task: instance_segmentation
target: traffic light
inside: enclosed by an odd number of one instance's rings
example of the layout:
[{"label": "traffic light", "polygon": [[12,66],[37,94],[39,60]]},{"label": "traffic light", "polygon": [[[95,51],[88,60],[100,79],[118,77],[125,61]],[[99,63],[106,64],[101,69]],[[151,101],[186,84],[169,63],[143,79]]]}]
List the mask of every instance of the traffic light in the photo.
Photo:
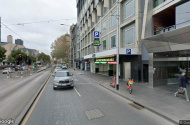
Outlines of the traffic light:
[{"label": "traffic light", "polygon": [[22,61],[22,55],[19,55],[19,60]]},{"label": "traffic light", "polygon": [[19,65],[19,60],[16,60],[16,64]]}]

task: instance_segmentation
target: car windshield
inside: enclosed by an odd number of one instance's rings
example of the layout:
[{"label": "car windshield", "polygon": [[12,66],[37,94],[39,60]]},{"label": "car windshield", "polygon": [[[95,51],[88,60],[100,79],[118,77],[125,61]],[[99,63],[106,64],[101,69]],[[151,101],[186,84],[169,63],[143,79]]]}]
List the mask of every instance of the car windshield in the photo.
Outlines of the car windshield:
[{"label": "car windshield", "polygon": [[57,72],[55,76],[56,77],[64,77],[69,76],[70,73],[68,72]]}]

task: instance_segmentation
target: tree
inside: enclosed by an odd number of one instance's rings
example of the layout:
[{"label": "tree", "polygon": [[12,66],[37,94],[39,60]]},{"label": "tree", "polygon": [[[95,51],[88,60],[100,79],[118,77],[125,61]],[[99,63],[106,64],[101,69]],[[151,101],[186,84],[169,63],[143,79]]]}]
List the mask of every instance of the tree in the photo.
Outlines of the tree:
[{"label": "tree", "polygon": [[31,62],[36,62],[36,57],[35,57],[31,55],[28,56],[30,57],[28,57],[30,62],[33,63]]},{"label": "tree", "polygon": [[42,54],[41,52],[38,58],[38,61],[39,59],[42,63],[46,64],[44,63],[50,63],[50,56],[45,54],[45,53],[42,52]]},{"label": "tree", "polygon": [[[28,55],[20,50],[13,50],[10,55],[12,57],[16,60],[17,60],[22,63],[23,61],[24,63],[27,57],[26,56]],[[20,57],[21,55],[21,59]]]},{"label": "tree", "polygon": [[2,62],[6,57],[5,52],[6,54],[6,49],[0,45],[0,62]]},{"label": "tree", "polygon": [[10,54],[7,59],[7,61],[11,63],[15,63],[16,59],[15,61],[15,57],[14,59]]},{"label": "tree", "polygon": [[66,35],[63,35],[58,38],[52,43],[51,48],[52,50],[51,55],[52,57],[57,59],[61,59],[66,63],[70,62],[69,61],[69,49],[70,35],[68,34],[64,34]]}]

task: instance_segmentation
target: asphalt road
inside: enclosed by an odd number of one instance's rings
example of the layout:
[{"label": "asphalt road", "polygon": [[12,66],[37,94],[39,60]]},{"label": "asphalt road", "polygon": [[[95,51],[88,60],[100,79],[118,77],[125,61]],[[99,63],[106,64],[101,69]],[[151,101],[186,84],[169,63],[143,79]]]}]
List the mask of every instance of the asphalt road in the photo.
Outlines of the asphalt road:
[{"label": "asphalt road", "polygon": [[17,119],[20,115],[23,110],[28,104],[34,96],[41,86],[45,81],[50,74],[50,69],[46,70],[39,73],[33,74],[32,76],[24,77],[23,79],[17,78],[19,79],[9,79],[9,82],[0,82],[1,85],[0,90],[0,118],[3,119],[10,119],[10,118],[16,121]]},{"label": "asphalt road", "polygon": [[39,99],[34,109],[27,120],[26,124],[29,125],[172,125],[172,123],[153,113],[145,109],[140,109],[142,110],[137,109],[128,104],[133,103],[115,94],[100,86],[84,76],[79,74],[79,72],[74,72],[75,84],[75,89],[54,90],[52,85],[53,81],[53,77],[51,77],[47,85]]}]

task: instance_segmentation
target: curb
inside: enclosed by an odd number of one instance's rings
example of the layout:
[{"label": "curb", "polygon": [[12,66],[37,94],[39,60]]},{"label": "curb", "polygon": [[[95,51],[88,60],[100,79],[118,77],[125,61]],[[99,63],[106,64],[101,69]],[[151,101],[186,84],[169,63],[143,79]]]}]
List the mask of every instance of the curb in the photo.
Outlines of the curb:
[{"label": "curb", "polygon": [[174,124],[178,125],[179,123],[168,117],[154,110],[139,103],[121,94],[103,85],[99,83],[98,85],[99,85],[104,88],[122,97],[134,103],[139,105],[152,112],[155,114],[156,114],[161,117],[173,123]]},{"label": "curb", "polygon": [[16,119],[14,124],[21,125],[22,122],[29,111],[37,98],[40,93],[49,79],[51,76],[52,69],[50,73],[50,74],[43,84],[41,86],[39,89],[28,104],[27,105],[21,113],[17,118],[18,119]]}]

